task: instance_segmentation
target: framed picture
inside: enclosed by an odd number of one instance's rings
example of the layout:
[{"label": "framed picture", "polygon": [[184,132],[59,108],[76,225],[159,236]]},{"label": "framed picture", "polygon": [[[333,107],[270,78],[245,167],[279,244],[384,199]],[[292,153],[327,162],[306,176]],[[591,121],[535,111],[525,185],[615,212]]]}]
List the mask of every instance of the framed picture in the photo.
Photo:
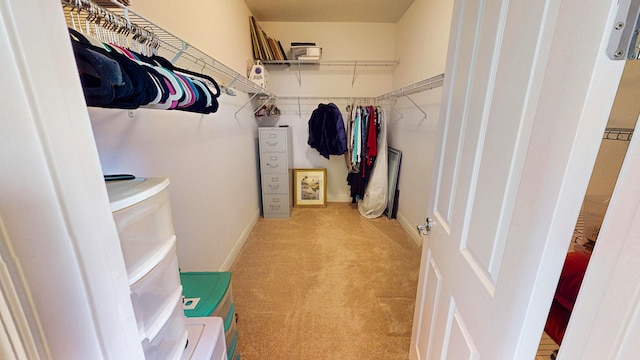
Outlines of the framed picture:
[{"label": "framed picture", "polygon": [[398,203],[398,183],[402,154],[399,150],[389,147],[388,148],[388,200],[387,207],[385,211],[389,219],[396,218]]},{"label": "framed picture", "polygon": [[326,207],[326,169],[294,169],[294,207]]}]

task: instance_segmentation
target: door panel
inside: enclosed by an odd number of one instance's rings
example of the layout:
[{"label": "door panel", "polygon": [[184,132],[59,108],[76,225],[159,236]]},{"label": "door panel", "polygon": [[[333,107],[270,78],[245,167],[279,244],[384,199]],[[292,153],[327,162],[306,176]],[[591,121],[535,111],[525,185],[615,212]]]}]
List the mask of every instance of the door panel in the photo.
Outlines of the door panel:
[{"label": "door panel", "polygon": [[[588,166],[594,162],[599,138],[607,118],[590,117],[582,122],[584,108],[591,94],[586,91],[604,42],[593,41],[604,33],[606,12],[612,5],[588,0],[589,5],[568,0],[527,1],[523,0],[456,0],[454,8],[438,134],[439,139],[427,216],[434,220],[431,232],[424,245],[414,328],[411,353],[411,359],[517,359],[533,356],[564,256],[588,180]],[[576,9],[584,9],[600,20],[583,27],[580,35],[580,56],[566,46],[576,43],[565,38],[580,21],[567,25]],[[539,324],[538,336],[523,336],[534,332],[532,324]],[[610,108],[613,97],[602,97]],[[570,16],[557,21],[560,12]],[[554,59],[553,68],[548,66],[548,59]],[[555,136],[560,129],[566,137]],[[559,71],[563,76],[548,76]]]},{"label": "door panel", "polygon": [[[442,358],[453,359],[458,359],[465,360],[463,359],[474,360],[479,359],[479,354],[471,335],[464,321],[460,312],[455,308],[451,322],[452,324],[450,333],[448,335],[449,341],[446,355]],[[456,305],[455,304],[452,300],[452,305]],[[460,344],[464,344],[464,346],[460,346]]]},{"label": "door panel", "polygon": [[427,302],[430,306],[423,308],[418,320],[420,329],[420,333],[424,335],[419,341],[418,345],[419,353],[427,355],[430,348],[429,344],[432,342],[432,337],[434,325],[433,320],[438,312],[441,289],[441,282],[442,278],[437,265],[429,253],[426,262],[428,265],[424,286],[425,291],[424,293],[425,299],[429,299]]},{"label": "door panel", "polygon": [[[459,34],[456,44],[456,50],[468,52],[470,60],[477,51],[476,39],[472,36],[465,35],[478,33],[478,23],[474,21],[474,16],[480,12],[480,7],[485,1],[465,1],[461,1],[459,12],[459,29],[453,30],[452,36]],[[451,206],[455,193],[454,186],[458,177],[458,169],[456,162],[441,162],[442,169],[436,183],[438,188],[437,210],[441,215],[443,219],[451,220]],[[459,104],[459,106],[449,108],[448,118],[453,120],[446,124],[446,140],[443,146],[443,158],[450,158],[459,153],[459,149],[463,142],[465,133],[463,127],[465,115],[467,110],[466,104]],[[473,71],[473,61],[465,62],[461,61],[454,64],[454,68],[451,93],[453,98],[466,98],[468,87],[471,83],[471,75]]]}]

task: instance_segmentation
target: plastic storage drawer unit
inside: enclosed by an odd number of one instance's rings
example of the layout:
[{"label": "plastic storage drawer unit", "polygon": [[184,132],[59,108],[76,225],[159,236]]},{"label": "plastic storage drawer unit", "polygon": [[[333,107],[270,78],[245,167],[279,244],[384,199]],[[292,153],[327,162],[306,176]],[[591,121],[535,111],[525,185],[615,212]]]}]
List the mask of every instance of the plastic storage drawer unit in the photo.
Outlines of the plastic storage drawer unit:
[{"label": "plastic storage drawer unit", "polygon": [[182,356],[181,360],[228,360],[228,356],[223,332],[223,320],[218,317],[198,317],[194,318],[186,318],[187,329],[188,333],[188,343]]},{"label": "plastic storage drawer unit", "polygon": [[168,190],[169,180],[165,178],[140,178],[132,180],[107,182],[106,185],[114,220],[119,236],[130,287],[131,300],[138,328],[140,342],[147,360],[176,360],[183,354],[187,340],[186,318],[182,306],[181,288],[176,250],[176,238],[173,227]]},{"label": "plastic storage drawer unit", "polygon": [[216,316],[226,319],[233,303],[231,287],[231,272],[180,272],[180,279],[183,289],[183,294],[186,299],[199,299],[197,305],[192,309],[186,309],[184,312],[187,317]]},{"label": "plastic storage drawer unit", "polygon": [[156,360],[176,359],[181,357],[187,344],[188,334],[186,327],[186,319],[183,314],[182,304],[180,295],[175,301],[175,306],[168,320],[155,337],[151,339],[147,338],[142,343],[144,353],[146,360]]},{"label": "plastic storage drawer unit", "polygon": [[235,360],[240,357],[240,355],[237,348],[237,332],[233,337],[231,345],[227,345],[228,351],[227,359],[230,360]]},{"label": "plastic storage drawer unit", "polygon": [[[234,356],[237,340],[237,333],[235,311],[232,293],[231,276],[231,272],[181,272],[180,277],[183,288],[183,293],[185,300],[185,315],[189,318],[209,316],[222,317],[224,324],[225,340],[228,353],[228,359],[235,359],[239,356],[237,349]],[[188,306],[190,303],[195,305]]]},{"label": "plastic storage drawer unit", "polygon": [[173,226],[168,190],[169,180],[165,179],[150,178],[125,181],[108,182],[107,186],[113,215],[121,242],[125,263],[129,277],[130,285],[136,282],[157,264],[156,253],[165,251],[172,241],[175,241],[175,232]]},{"label": "plastic storage drawer unit", "polygon": [[175,299],[182,296],[182,290],[179,279],[178,264],[175,245],[161,259],[155,268],[131,286],[131,295],[135,316],[137,320],[139,332],[150,338],[154,338],[165,322],[169,313],[175,306]]},{"label": "plastic storage drawer unit", "polygon": [[225,339],[226,344],[232,344],[233,338],[236,334],[237,330],[237,326],[235,314],[235,306],[233,303],[227,317],[222,319],[224,319]]}]

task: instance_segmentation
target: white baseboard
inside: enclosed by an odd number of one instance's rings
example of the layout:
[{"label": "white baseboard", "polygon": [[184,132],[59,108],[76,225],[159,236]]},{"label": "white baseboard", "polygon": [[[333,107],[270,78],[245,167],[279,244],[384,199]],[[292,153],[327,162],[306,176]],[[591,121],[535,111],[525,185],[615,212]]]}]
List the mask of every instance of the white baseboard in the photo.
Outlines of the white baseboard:
[{"label": "white baseboard", "polygon": [[338,196],[331,195],[327,195],[327,202],[335,202],[340,203],[351,202],[352,200],[353,199],[349,196],[347,195],[336,195]]},{"label": "white baseboard", "polygon": [[419,247],[422,247],[423,241],[423,237],[418,234],[417,230],[415,225],[409,223],[406,218],[403,217],[402,214],[398,213],[397,216],[397,220],[401,225],[403,228],[409,235]]},{"label": "white baseboard", "polygon": [[245,243],[249,235],[255,226],[260,216],[260,209],[258,208],[247,225],[231,251],[222,265],[219,271],[229,271],[232,265],[236,259]]}]

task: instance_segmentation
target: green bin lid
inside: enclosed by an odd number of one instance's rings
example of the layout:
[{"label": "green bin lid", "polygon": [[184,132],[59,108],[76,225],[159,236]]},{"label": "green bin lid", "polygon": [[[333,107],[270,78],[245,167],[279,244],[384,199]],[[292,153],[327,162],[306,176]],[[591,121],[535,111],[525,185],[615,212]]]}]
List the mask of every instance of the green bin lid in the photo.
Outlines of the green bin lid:
[{"label": "green bin lid", "polygon": [[194,309],[185,309],[185,316],[190,317],[199,317],[211,315],[220,304],[229,287],[231,278],[231,272],[180,272],[180,278],[183,289],[183,296],[186,298],[201,298]]}]

